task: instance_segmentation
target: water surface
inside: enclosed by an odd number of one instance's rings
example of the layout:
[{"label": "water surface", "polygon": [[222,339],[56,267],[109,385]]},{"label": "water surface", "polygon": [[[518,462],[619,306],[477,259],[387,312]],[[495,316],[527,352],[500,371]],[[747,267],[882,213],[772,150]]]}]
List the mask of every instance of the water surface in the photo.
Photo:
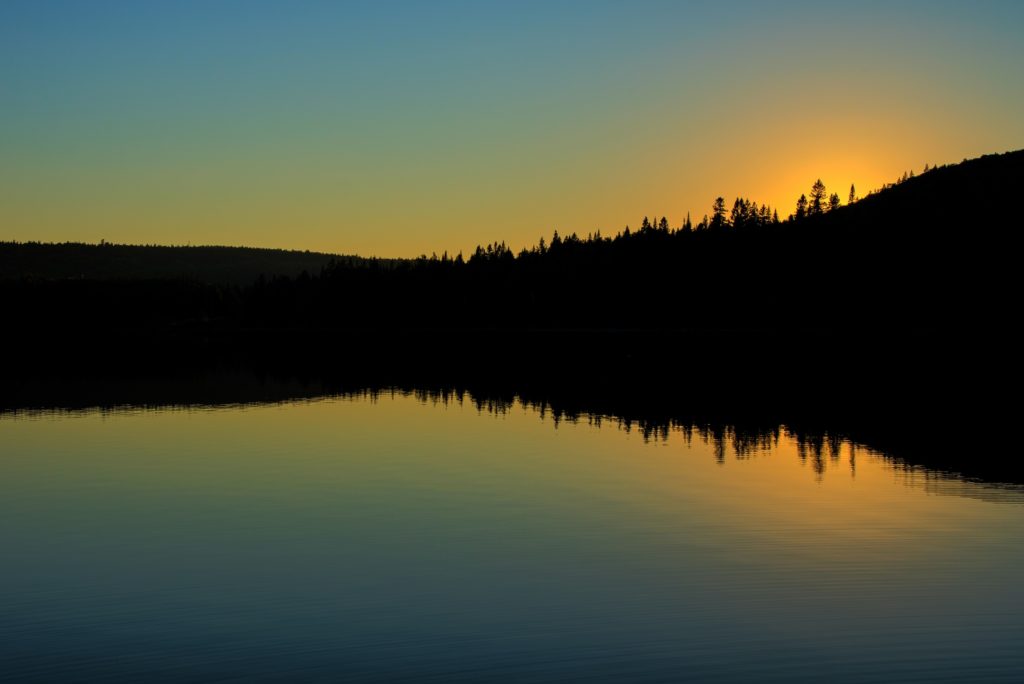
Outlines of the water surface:
[{"label": "water surface", "polygon": [[1024,675],[1024,590],[1018,578],[1024,563],[1024,497],[1018,489],[973,482],[905,465],[836,438],[815,445],[783,428],[753,438],[722,428],[677,425],[653,435],[607,420],[560,421],[518,402],[485,410],[469,401],[435,402],[389,393],[258,405],[19,413],[0,416],[0,549],[0,673],[21,681],[323,680],[410,681],[1019,681]]}]

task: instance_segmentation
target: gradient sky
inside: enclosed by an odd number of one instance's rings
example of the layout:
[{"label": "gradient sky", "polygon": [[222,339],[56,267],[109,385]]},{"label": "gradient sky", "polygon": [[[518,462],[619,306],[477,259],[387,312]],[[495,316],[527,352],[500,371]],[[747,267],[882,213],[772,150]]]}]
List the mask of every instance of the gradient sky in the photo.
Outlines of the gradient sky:
[{"label": "gradient sky", "polygon": [[1024,2],[610,2],[603,1],[417,2],[109,1],[4,0],[0,5],[0,240],[252,245],[393,256],[472,249],[476,244],[503,240],[518,249],[553,231],[612,233],[648,214],[667,214],[674,225],[707,212],[714,197],[740,194],[777,205],[783,215],[818,176],[845,199],[851,181],[866,192],[910,169],[1024,147]]}]

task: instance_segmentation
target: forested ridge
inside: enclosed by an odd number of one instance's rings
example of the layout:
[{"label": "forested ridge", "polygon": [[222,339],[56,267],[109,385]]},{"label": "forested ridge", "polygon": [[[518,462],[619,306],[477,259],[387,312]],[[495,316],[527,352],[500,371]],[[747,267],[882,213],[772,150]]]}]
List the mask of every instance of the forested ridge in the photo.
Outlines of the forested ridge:
[{"label": "forested ridge", "polygon": [[[3,349],[10,362],[0,394],[0,408],[163,401],[153,388],[191,378],[220,398],[227,386],[208,377],[252,376],[252,399],[263,400],[266,378],[294,378],[331,388],[463,388],[491,402],[517,396],[569,416],[588,413],[638,421],[655,431],[678,422],[794,428],[811,440],[839,434],[916,462],[1002,480],[1021,481],[1020,470],[1001,448],[1012,405],[991,389],[996,381],[1013,381],[1019,340],[1010,327],[1016,311],[1016,199],[1024,174],[1024,152],[1013,152],[911,175],[851,203],[815,182],[787,213],[743,199],[713,201],[707,217],[677,223],[658,217],[612,235],[554,235],[517,254],[499,241],[464,255],[425,256],[411,260],[335,259],[292,275],[271,272],[245,284],[185,277],[2,277]],[[945,452],[946,428],[969,432],[973,450]]]},{"label": "forested ridge", "polygon": [[297,276],[304,272],[317,272],[330,262],[361,262],[361,258],[314,252],[243,247],[202,246],[124,245],[102,241],[98,244],[79,243],[0,242],[0,279],[67,280],[118,280],[163,279],[189,280],[207,284],[244,286],[252,283],[261,275],[266,277]]},{"label": "forested ridge", "polygon": [[[649,219],[612,235],[553,235],[516,254],[501,241],[477,248],[470,256],[441,254],[406,260],[342,258],[293,252],[291,270],[265,270],[247,282],[236,258],[244,249],[204,256],[207,270],[220,268],[231,277],[198,277],[180,262],[193,250],[226,248],[147,248],[179,265],[147,272],[134,267],[108,277],[89,277],[86,266],[79,277],[45,277],[23,269],[27,245],[4,244],[0,286],[8,308],[8,319],[28,331],[88,327],[192,330],[331,329],[661,329],[880,326],[888,327],[998,325],[1007,322],[1007,299],[1014,283],[1010,248],[1016,222],[1012,200],[1024,178],[1023,151],[989,156],[910,175],[859,200],[853,187],[844,199],[817,180],[781,219],[777,210],[743,198],[714,200],[708,215],[675,223],[665,218]],[[100,245],[77,253],[102,260],[106,247]]]}]

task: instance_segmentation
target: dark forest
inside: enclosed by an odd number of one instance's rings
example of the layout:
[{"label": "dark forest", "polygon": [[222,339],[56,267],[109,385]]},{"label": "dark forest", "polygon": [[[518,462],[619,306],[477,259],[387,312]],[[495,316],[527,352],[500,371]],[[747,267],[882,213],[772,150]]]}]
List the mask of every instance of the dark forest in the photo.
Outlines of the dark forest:
[{"label": "dark forest", "polygon": [[[500,241],[478,248],[469,256],[445,254],[406,260],[363,259],[304,253],[222,248],[165,248],[4,244],[0,288],[14,334],[56,334],[78,330],[280,330],[609,329],[765,329],[882,327],[886,328],[1000,326],[1006,322],[1006,295],[1012,288],[1009,258],[1015,211],[1011,200],[1024,177],[1024,152],[1013,152],[906,175],[900,181],[849,204],[817,182],[783,220],[776,210],[739,197],[731,204],[716,198],[707,217],[674,225],[665,218],[647,219],[612,236],[554,235],[517,254]],[[83,259],[91,262],[78,277],[67,277]],[[32,261],[37,268],[14,271],[10,264]]]},{"label": "dark forest", "polygon": [[[250,284],[232,284],[228,278],[93,277],[3,277],[8,373],[2,398],[5,409],[51,405],[106,405],[135,400],[158,401],[168,378],[255,377],[255,397],[270,377],[331,388],[422,388],[443,393],[461,387],[478,397],[504,401],[517,395],[569,415],[603,414],[658,426],[677,419],[726,425],[800,425],[806,434],[842,434],[916,461],[961,470],[1014,468],[1000,445],[1012,412],[993,389],[1016,378],[1017,336],[1010,332],[1017,271],[1013,267],[1014,193],[1024,179],[1024,151],[911,174],[850,204],[816,186],[785,218],[748,200],[716,200],[709,217],[675,227],[660,217],[610,237],[557,235],[517,254],[499,242],[478,249],[468,257],[445,255],[408,260],[328,259],[318,270],[289,274],[279,260]],[[944,435],[952,425],[995,442],[968,460],[941,452],[925,435]],[[55,254],[54,271],[79,247],[36,245]],[[89,246],[118,255],[136,248]]]}]

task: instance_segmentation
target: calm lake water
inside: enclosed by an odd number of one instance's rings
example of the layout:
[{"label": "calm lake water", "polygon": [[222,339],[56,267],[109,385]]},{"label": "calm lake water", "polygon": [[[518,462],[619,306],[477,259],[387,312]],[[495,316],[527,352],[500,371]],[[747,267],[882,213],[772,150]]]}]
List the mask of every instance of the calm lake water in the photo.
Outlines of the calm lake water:
[{"label": "calm lake water", "polygon": [[817,454],[784,430],[755,441],[676,427],[652,438],[608,420],[559,421],[518,403],[493,413],[466,402],[440,403],[387,394],[233,407],[6,414],[0,417],[0,679],[24,681],[755,681],[908,682],[1024,680],[1024,493],[900,466],[867,450],[836,441]]}]

